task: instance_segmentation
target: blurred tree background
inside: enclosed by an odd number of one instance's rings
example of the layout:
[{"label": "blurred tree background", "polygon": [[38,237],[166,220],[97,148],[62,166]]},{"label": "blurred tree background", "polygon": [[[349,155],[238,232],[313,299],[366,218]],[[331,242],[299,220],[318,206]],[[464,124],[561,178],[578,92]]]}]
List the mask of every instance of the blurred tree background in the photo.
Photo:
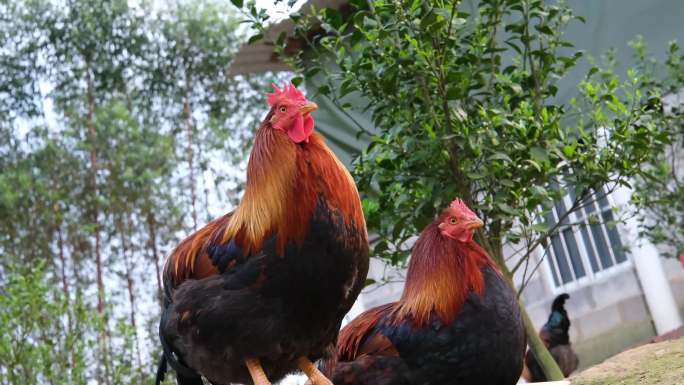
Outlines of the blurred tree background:
[{"label": "blurred tree background", "polygon": [[226,74],[242,37],[231,3],[222,0],[135,2],[124,0],[0,1],[0,227],[0,384],[38,383],[63,384],[119,384],[150,383],[158,357],[156,332],[161,265],[166,254],[182,237],[212,217],[224,213],[239,198],[246,155],[254,127],[266,109],[260,93],[274,77],[270,74],[261,78],[231,78]]}]

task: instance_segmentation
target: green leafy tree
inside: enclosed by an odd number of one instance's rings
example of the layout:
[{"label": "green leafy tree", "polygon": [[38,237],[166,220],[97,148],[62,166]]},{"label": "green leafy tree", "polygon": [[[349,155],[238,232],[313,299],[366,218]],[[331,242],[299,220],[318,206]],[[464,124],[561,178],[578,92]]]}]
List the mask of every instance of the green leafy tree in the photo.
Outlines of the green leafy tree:
[{"label": "green leafy tree", "polygon": [[[578,95],[566,104],[556,100],[557,83],[582,57],[561,34],[568,23],[579,20],[568,6],[536,0],[486,0],[475,3],[437,1],[351,1],[352,11],[346,16],[331,8],[291,16],[298,26],[296,39],[306,42],[307,51],[290,52],[285,35],[279,37],[280,53],[313,84],[318,84],[317,93],[329,97],[341,110],[352,108],[351,98],[365,97],[376,131],[358,126],[360,132],[369,135],[370,144],[356,159],[354,173],[362,194],[369,230],[380,236],[373,253],[394,263],[403,262],[409,253],[409,239],[421,230],[456,195],[474,208],[487,225],[475,235],[511,281],[514,274],[522,274],[523,287],[536,268],[530,265],[530,255],[568,222],[569,215],[650,171],[641,167],[662,150],[667,141],[657,123],[660,114],[647,107],[647,100],[659,100],[660,92],[646,88],[648,76],[637,69],[630,70],[624,82],[611,71],[594,66],[578,86]],[[562,379],[562,374],[543,345],[522,305],[529,342],[550,379]],[[547,220],[555,201],[569,194],[573,203],[554,223]],[[248,14],[259,37],[264,33],[263,19],[252,4]],[[504,243],[514,244],[515,254],[503,256]],[[312,27],[322,31],[311,40]]]},{"label": "green leafy tree", "polygon": [[[85,372],[87,339],[83,339],[83,333],[94,328],[97,321],[86,312],[83,299],[79,291],[70,307],[66,306],[68,300],[59,289],[55,287],[47,276],[43,264],[37,264],[30,268],[11,265],[4,271],[4,276],[0,288],[0,326],[3,331],[0,340],[0,362],[4,363],[0,369],[0,384],[15,384],[24,382],[86,384]],[[69,325],[65,319],[71,319]]]},{"label": "green leafy tree", "polygon": [[105,274],[102,241],[102,233],[104,229],[102,206],[106,200],[101,193],[102,174],[98,158],[102,148],[98,146],[98,132],[102,129],[96,125],[95,113],[99,106],[115,95],[124,93],[130,77],[130,69],[136,61],[145,36],[140,27],[141,19],[129,6],[127,1],[78,0],[61,4],[54,2],[37,2],[35,12],[40,15],[41,25],[36,26],[44,41],[42,52],[44,58],[46,78],[55,87],[51,95],[58,111],[62,113],[73,137],[80,143],[74,150],[88,156],[90,173],[87,187],[88,221],[85,228],[93,234],[92,253],[96,269],[97,295],[97,311],[103,318],[100,341],[100,381],[110,383],[111,372],[110,347],[104,278]]},{"label": "green leafy tree", "polygon": [[649,173],[637,177],[633,200],[643,209],[638,213],[642,231],[654,244],[659,245],[666,256],[675,257],[684,254],[684,159],[682,155],[684,151],[684,58],[677,43],[671,42],[664,65],[656,62],[649,58],[643,40],[639,38],[630,43],[636,52],[643,72],[656,72],[661,68],[666,75],[663,79],[655,76],[647,80],[648,88],[664,96],[662,102],[648,105],[659,112],[658,126],[666,137],[667,142],[664,151],[657,154],[647,166]]},{"label": "green leafy tree", "polygon": [[[246,155],[255,127],[266,109],[260,90],[265,87],[264,77],[230,79],[226,74],[240,39],[228,2],[213,1],[185,2],[170,1],[161,8],[150,2],[83,0],[4,1],[0,7],[0,212],[0,307],[0,382],[129,384],[151,382],[152,362],[158,359],[157,323],[162,259],[188,231],[188,217],[202,215],[209,219],[212,200],[235,202],[241,193]],[[212,180],[218,196],[210,195]],[[187,199],[192,187],[194,199]]]},{"label": "green leafy tree", "polygon": [[188,195],[192,225],[195,230],[198,225],[198,197],[197,186],[207,165],[211,150],[210,145],[213,132],[207,128],[212,121],[225,120],[227,115],[235,112],[239,106],[236,102],[239,100],[236,83],[226,73],[238,46],[235,30],[238,24],[227,4],[216,1],[193,2],[187,1],[175,1],[158,16],[155,30],[159,35],[152,43],[149,54],[154,58],[149,84],[156,93],[156,97],[164,103],[163,113],[172,127],[178,128],[179,138],[178,143],[184,143],[183,153],[187,163],[187,177],[183,180],[184,190]]}]

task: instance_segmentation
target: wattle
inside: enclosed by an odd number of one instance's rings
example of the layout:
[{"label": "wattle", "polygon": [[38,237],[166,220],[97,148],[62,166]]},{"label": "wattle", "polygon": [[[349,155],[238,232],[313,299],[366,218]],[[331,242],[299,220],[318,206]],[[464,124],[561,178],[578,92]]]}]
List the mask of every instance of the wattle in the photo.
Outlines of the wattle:
[{"label": "wattle", "polygon": [[299,114],[288,131],[288,135],[295,143],[308,142],[308,140],[313,131],[314,122],[313,118],[308,114],[305,118]]}]

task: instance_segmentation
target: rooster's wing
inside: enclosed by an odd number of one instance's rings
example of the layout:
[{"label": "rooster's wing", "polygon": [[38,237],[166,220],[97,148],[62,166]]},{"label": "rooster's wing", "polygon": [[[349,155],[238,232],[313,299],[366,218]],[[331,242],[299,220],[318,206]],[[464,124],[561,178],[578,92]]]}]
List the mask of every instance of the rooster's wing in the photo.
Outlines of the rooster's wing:
[{"label": "rooster's wing", "polygon": [[229,249],[232,243],[221,244],[222,238],[227,224],[233,213],[231,212],[225,215],[215,219],[193,233],[182,241],[178,245],[167,258],[163,276],[165,292],[167,299],[171,299],[172,290],[188,279],[202,279],[216,274],[235,265],[236,261],[230,261],[228,257],[233,249]]}]

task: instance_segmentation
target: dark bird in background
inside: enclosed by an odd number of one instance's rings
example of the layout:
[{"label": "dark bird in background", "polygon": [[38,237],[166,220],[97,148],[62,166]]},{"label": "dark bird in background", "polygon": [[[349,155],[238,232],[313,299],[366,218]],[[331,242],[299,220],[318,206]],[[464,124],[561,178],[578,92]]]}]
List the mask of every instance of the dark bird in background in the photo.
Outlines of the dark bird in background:
[{"label": "dark bird in background", "polygon": [[167,259],[164,270],[165,306],[160,323],[160,337],[164,351],[156,383],[163,380],[167,362],[176,370],[178,383],[184,385],[202,384],[201,375],[216,385],[242,383],[264,385],[277,381],[290,372],[303,370],[314,384],[331,384],[311,362],[331,356],[343,317],[351,307],[363,286],[368,268],[367,232],[357,189],[348,171],[327,146],[321,136],[313,132],[314,121],[309,114],[317,107],[290,83],[266,96],[271,109],[257,131],[247,167],[246,191],[237,209],[209,223],[181,242]]},{"label": "dark bird in background", "polygon": [[[551,310],[548,320],[541,329],[539,335],[554,359],[558,364],[564,376],[567,377],[577,368],[579,362],[578,358],[571,345],[568,332],[571,324],[566,310],[564,306],[566,300],[571,297],[565,293],[556,297],[552,303]],[[527,369],[525,379],[529,382],[539,382],[548,381],[533,352],[530,350],[526,353],[525,362]]]},{"label": "dark bird in background", "polygon": [[458,198],[434,221],[422,231],[412,251],[404,290],[400,300],[368,310],[353,320],[341,331],[337,346],[337,362],[329,360],[324,363],[324,371],[331,372],[334,385],[421,385],[516,384],[521,374],[526,343],[524,328],[515,293],[502,276],[493,261],[472,238],[474,231],[484,223]]}]

